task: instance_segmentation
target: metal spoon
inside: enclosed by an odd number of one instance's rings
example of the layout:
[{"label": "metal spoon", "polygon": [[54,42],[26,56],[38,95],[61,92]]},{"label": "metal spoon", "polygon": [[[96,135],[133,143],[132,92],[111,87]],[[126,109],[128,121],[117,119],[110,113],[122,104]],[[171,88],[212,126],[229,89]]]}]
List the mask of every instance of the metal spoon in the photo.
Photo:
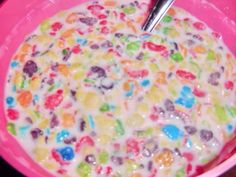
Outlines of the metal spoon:
[{"label": "metal spoon", "polygon": [[151,11],[151,12],[148,17],[142,28],[145,31],[150,32],[154,29],[164,16],[165,14],[171,6],[173,4],[174,0],[157,0],[157,1],[155,5]]}]

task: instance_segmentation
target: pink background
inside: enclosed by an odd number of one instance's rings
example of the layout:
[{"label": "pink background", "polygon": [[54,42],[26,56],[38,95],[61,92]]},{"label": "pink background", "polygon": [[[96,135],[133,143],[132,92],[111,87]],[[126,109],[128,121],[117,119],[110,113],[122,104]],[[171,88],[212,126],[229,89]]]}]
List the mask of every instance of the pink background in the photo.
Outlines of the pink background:
[{"label": "pink background", "polygon": [[[75,6],[80,2],[87,1],[85,0],[6,0],[0,9],[0,20],[1,24],[0,33],[0,69],[1,67],[0,76],[0,83],[5,83],[5,78],[10,58],[15,51],[17,47],[22,41],[25,35],[34,29],[40,21],[54,14],[60,10],[69,8]],[[176,0],[175,5],[180,6],[186,9],[202,20],[206,22],[209,26],[223,35],[223,39],[235,55],[236,53],[236,27],[235,23],[236,19],[236,0]],[[5,127],[6,123],[4,116],[3,108],[4,84],[0,88],[0,152],[1,156],[14,166],[17,169],[29,177],[40,177],[51,176],[32,161],[28,155],[18,146],[16,141],[8,134]],[[222,173],[231,167],[236,163],[236,155],[234,155],[223,163],[203,175],[211,177],[218,175]],[[212,2],[214,5],[208,3]]]}]

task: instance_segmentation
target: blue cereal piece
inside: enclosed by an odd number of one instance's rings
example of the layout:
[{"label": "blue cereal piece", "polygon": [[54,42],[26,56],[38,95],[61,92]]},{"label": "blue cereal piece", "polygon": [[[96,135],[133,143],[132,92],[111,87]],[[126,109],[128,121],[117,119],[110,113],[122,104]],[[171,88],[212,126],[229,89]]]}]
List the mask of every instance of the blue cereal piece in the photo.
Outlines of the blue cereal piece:
[{"label": "blue cereal piece", "polygon": [[180,130],[179,128],[174,125],[170,124],[165,125],[162,129],[162,131],[169,139],[173,140],[176,140],[182,137],[183,135],[183,134]]},{"label": "blue cereal piece", "polygon": [[142,88],[143,87],[148,87],[146,86],[150,85],[150,82],[147,78],[145,81],[144,79],[141,83]]},{"label": "blue cereal piece", "polygon": [[192,89],[190,87],[184,86],[181,91],[180,93],[180,97],[174,102],[177,104],[179,104],[189,109],[192,108],[195,103],[195,98],[192,92]]},{"label": "blue cereal piece", "polygon": [[57,149],[57,152],[59,152],[63,160],[68,161],[72,160],[73,159],[74,159],[75,154],[74,156],[74,150],[70,147],[69,146],[59,149]]},{"label": "blue cereal piece", "polygon": [[86,39],[79,38],[77,39],[77,43],[78,43],[83,46],[85,46],[87,44],[87,40]]},{"label": "blue cereal piece", "polygon": [[62,130],[61,132],[57,133],[56,137],[57,143],[60,143],[61,142],[71,134],[66,130]]},{"label": "blue cereal piece", "polygon": [[14,103],[14,98],[10,96],[9,95],[6,99],[6,101],[7,105],[12,106]]},{"label": "blue cereal piece", "polygon": [[92,115],[89,115],[88,117],[89,123],[91,128],[94,129],[95,127],[94,119],[93,119]]},{"label": "blue cereal piece", "polygon": [[16,68],[17,67],[19,63],[16,61],[12,61],[10,65],[12,69],[13,68]]}]

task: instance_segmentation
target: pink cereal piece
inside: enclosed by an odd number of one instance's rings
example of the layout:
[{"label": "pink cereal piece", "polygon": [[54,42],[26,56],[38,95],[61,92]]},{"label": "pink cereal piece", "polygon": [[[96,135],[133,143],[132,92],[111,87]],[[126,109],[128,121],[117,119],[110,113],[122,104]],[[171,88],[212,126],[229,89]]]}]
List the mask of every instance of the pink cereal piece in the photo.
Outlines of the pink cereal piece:
[{"label": "pink cereal piece", "polygon": [[99,14],[98,17],[98,19],[103,19],[107,18],[107,15],[103,14]]},{"label": "pink cereal piece", "polygon": [[109,28],[108,28],[105,26],[104,25],[101,29],[101,33],[107,35],[105,34],[109,34]]},{"label": "pink cereal piece", "polygon": [[228,90],[233,90],[234,88],[234,83],[231,81],[227,81],[224,83],[224,87]]},{"label": "pink cereal piece", "polygon": [[94,5],[91,5],[87,7],[88,10],[95,11],[99,11],[104,9],[104,7],[100,5],[96,5],[98,4]]},{"label": "pink cereal piece", "polygon": [[186,157],[186,160],[190,162],[191,161],[193,160],[193,156],[192,153],[186,152],[185,151],[182,155],[185,159]]},{"label": "pink cereal piece", "polygon": [[54,148],[51,153],[53,158],[61,165],[69,165],[70,163],[66,161],[63,160],[59,153],[60,152],[57,152]]},{"label": "pink cereal piece", "polygon": [[130,77],[135,78],[142,78],[147,77],[149,73],[148,70],[144,69],[143,70],[139,70],[127,71],[127,73]]},{"label": "pink cereal piece", "polygon": [[127,148],[126,149],[127,153],[131,153],[135,155],[136,156],[139,154],[140,150],[139,146],[139,142],[134,139],[130,138],[131,139],[127,139],[126,144]]},{"label": "pink cereal piece", "polygon": [[45,103],[44,105],[46,109],[53,109],[60,105],[60,104],[63,100],[62,90],[58,90],[56,93],[51,95],[46,98]]},{"label": "pink cereal piece", "polygon": [[101,20],[99,24],[102,25],[106,25],[107,23],[107,21],[106,20],[102,20],[102,22]]},{"label": "pink cereal piece", "polygon": [[79,152],[82,146],[86,144],[90,146],[94,146],[94,142],[92,138],[88,136],[83,136],[76,145],[76,152]]},{"label": "pink cereal piece", "polygon": [[105,174],[108,175],[110,175],[112,171],[113,170],[111,166],[107,166],[105,170]]},{"label": "pink cereal piece", "polygon": [[193,93],[195,96],[200,97],[205,97],[206,95],[207,94],[203,91],[197,88],[194,88]]},{"label": "pink cereal piece", "polygon": [[212,32],[213,37],[217,38],[215,39],[220,39],[221,37],[221,35],[220,34],[216,32]]}]

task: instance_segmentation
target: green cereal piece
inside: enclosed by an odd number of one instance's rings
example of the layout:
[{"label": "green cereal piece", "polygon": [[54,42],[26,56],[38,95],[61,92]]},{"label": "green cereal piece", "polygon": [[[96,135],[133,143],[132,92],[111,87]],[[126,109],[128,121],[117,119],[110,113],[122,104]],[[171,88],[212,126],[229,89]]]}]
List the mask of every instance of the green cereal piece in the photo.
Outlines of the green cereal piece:
[{"label": "green cereal piece", "polygon": [[98,160],[100,164],[106,164],[108,162],[109,156],[107,152],[106,151],[102,151],[99,155]]},{"label": "green cereal piece", "polygon": [[135,51],[139,50],[140,46],[140,42],[136,41],[137,42],[132,42],[127,45],[126,49],[128,50]]},{"label": "green cereal piece", "polygon": [[175,176],[176,177],[184,177],[185,175],[185,173],[184,168],[180,168],[182,169],[178,170]]},{"label": "green cereal piece", "polygon": [[167,15],[163,17],[162,22],[167,23],[171,22],[172,21],[172,17],[168,15]]},{"label": "green cereal piece", "polygon": [[179,62],[183,61],[183,55],[182,57],[181,53],[178,52],[173,54],[172,53],[171,57],[174,61]]},{"label": "green cereal piece", "polygon": [[12,135],[16,136],[16,132],[15,125],[14,123],[7,123],[7,127],[8,133],[9,131]]},{"label": "green cereal piece", "polygon": [[125,134],[125,132],[122,122],[120,120],[116,120],[115,131],[116,129],[117,134],[121,136]]},{"label": "green cereal piece", "polygon": [[108,109],[110,109],[108,104],[106,103],[104,103],[100,108],[101,113],[102,112],[106,112],[110,110]]},{"label": "green cereal piece", "polygon": [[123,8],[125,9],[123,10],[125,14],[129,14],[128,15],[132,14],[136,12],[136,9],[133,7],[125,7],[127,8]]},{"label": "green cereal piece", "polygon": [[78,165],[77,170],[77,171],[80,176],[81,177],[89,177],[91,175],[91,171],[92,169],[90,165],[84,162],[82,162]]},{"label": "green cereal piece", "polygon": [[215,60],[216,56],[215,57],[215,52],[211,50],[209,50],[207,55],[207,59],[210,60]]},{"label": "green cereal piece", "polygon": [[219,122],[223,123],[227,123],[229,120],[229,118],[225,110],[225,108],[219,105],[215,105],[215,113],[219,121]]}]

